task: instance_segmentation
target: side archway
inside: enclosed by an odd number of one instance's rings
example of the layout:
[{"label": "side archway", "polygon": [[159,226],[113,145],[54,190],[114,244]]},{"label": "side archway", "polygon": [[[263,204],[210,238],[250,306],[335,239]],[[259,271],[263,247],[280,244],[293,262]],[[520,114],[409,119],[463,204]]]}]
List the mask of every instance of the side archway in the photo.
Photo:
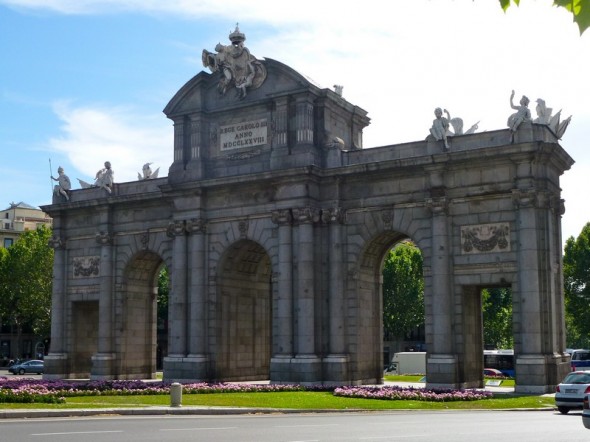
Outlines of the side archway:
[{"label": "side archway", "polygon": [[242,240],[235,243],[224,252],[219,263],[217,275],[216,327],[219,344],[214,347],[214,378],[228,380],[254,380],[269,379],[271,353],[272,281],[271,260],[264,248],[259,244],[250,240]]},{"label": "side archway", "polygon": [[133,256],[125,268],[121,296],[117,305],[121,333],[117,335],[116,348],[118,353],[120,378],[137,379],[151,379],[156,377],[157,321],[157,303],[158,279],[159,273],[164,263],[161,257],[155,253],[148,251],[142,251]]},{"label": "side archway", "polygon": [[361,254],[358,268],[357,287],[355,291],[356,297],[356,305],[361,306],[358,310],[358,330],[357,337],[359,350],[357,368],[362,375],[364,379],[380,382],[383,377],[384,360],[383,355],[383,298],[382,273],[385,256],[394,245],[409,238],[406,234],[394,231],[379,233],[369,241]]}]

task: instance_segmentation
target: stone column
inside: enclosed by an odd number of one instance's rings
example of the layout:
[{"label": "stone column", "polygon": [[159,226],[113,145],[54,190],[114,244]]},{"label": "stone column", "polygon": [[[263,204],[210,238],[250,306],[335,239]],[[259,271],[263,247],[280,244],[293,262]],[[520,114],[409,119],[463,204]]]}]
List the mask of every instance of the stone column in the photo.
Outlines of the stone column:
[{"label": "stone column", "polygon": [[308,145],[313,143],[314,124],[313,105],[312,97],[307,95],[303,95],[296,98],[296,104],[295,143],[298,145]]},{"label": "stone column", "polygon": [[189,328],[188,354],[187,361],[192,367],[195,379],[206,379],[207,373],[207,324],[206,258],[206,248],[205,244],[206,236],[206,221],[198,217],[187,222],[187,230],[190,235],[189,240],[189,255],[188,263],[190,284],[188,288]]},{"label": "stone column", "polygon": [[184,129],[185,131],[184,123],[184,119],[178,119],[174,121],[174,163],[179,163],[183,166],[187,159],[185,159],[184,150],[185,142]]},{"label": "stone column", "polygon": [[561,219],[565,211],[565,201],[555,194],[551,201],[551,206],[553,217],[551,228],[554,233],[554,241],[551,246],[551,253],[552,259],[555,263],[555,277],[553,282],[555,295],[552,303],[555,307],[554,316],[554,327],[556,331],[555,345],[559,353],[565,353],[566,344],[565,309],[563,291],[564,284],[563,277],[562,231],[561,230]]},{"label": "stone column", "polygon": [[345,220],[345,213],[339,206],[322,212],[322,221],[329,225],[329,343],[329,354],[323,359],[325,381],[336,385],[346,383],[348,379],[348,363],[349,359],[346,350],[344,315],[345,310],[343,261],[342,226]]},{"label": "stone column", "polygon": [[50,240],[48,245],[54,249],[53,279],[52,292],[51,321],[51,342],[49,352],[45,359],[45,372],[43,376],[44,379],[62,379],[66,377],[66,368],[67,354],[65,344],[66,308],[67,284],[67,257],[66,244],[65,240],[60,237],[61,233],[57,225],[56,219],[54,219],[54,235]]},{"label": "stone column", "polygon": [[517,353],[527,353],[538,354],[542,353],[541,342],[541,331],[538,313],[541,312],[540,298],[537,233],[535,216],[537,194],[533,191],[524,191],[514,190],[513,195],[513,200],[517,209],[518,217],[517,223],[518,239],[518,287],[520,303],[520,338],[519,342],[521,347]]},{"label": "stone column", "polygon": [[454,314],[451,281],[450,257],[452,253],[449,244],[449,237],[447,213],[448,202],[445,196],[426,200],[426,204],[432,214],[431,279],[430,296],[432,304],[430,314],[432,323],[431,338],[432,346],[428,350],[427,373],[428,384],[433,387],[440,386],[453,387],[457,381],[457,358],[453,343],[454,343],[452,320]]},{"label": "stone column", "polygon": [[[547,251],[538,239],[547,233],[537,222],[537,211],[543,210],[538,206],[542,198],[540,193],[533,188],[513,189],[513,200],[517,210],[518,290],[513,295],[518,306],[517,313],[514,318],[515,326],[515,367],[518,380],[517,391],[523,393],[546,393],[549,361],[546,357],[553,354],[550,348],[551,334],[548,320],[552,309],[546,299],[549,295],[550,268],[542,264],[548,262]],[[526,165],[522,168],[527,169]]]},{"label": "stone column", "polygon": [[170,167],[168,176],[171,183],[182,180],[184,176],[186,163],[188,162],[188,154],[185,150],[186,143],[185,139],[186,137],[185,133],[186,129],[184,119],[185,118],[182,117],[174,119],[174,139],[173,162]]},{"label": "stone column", "polygon": [[288,146],[288,100],[285,96],[277,99],[274,104],[273,121],[273,148],[283,148]]},{"label": "stone column", "polygon": [[272,219],[273,223],[278,224],[278,263],[279,269],[277,295],[276,317],[273,319],[277,324],[277,333],[273,347],[274,357],[290,358],[293,354],[293,292],[292,269],[293,264],[292,247],[292,215],[290,210],[280,210],[272,213]]},{"label": "stone column", "polygon": [[173,238],[173,251],[170,287],[169,308],[169,354],[168,358],[182,358],[186,356],[187,352],[187,278],[186,270],[187,258],[187,239],[185,221],[175,221],[169,224],[167,235]]},{"label": "stone column", "polygon": [[200,114],[195,115],[191,115],[189,125],[184,130],[188,132],[185,137],[188,141],[188,145],[185,151],[187,166],[186,166],[191,178],[195,180],[202,179],[204,170],[203,169],[202,155],[203,151],[202,123]]},{"label": "stone column", "polygon": [[344,325],[344,284],[342,248],[342,224],[345,218],[345,213],[341,208],[337,207],[321,213],[324,222],[329,224],[330,238],[329,269],[329,301],[330,323],[330,341],[329,350],[331,356],[342,356],[345,352]]},{"label": "stone column", "polygon": [[99,285],[100,289],[99,302],[98,350],[96,354],[92,356],[92,364],[91,379],[98,379],[113,378],[114,374],[114,369],[113,365],[115,357],[113,347],[113,280],[113,237],[109,232],[101,231],[96,234],[96,241],[100,246],[100,280]]},{"label": "stone column", "polygon": [[298,226],[298,275],[297,312],[297,334],[298,338],[297,355],[315,355],[315,298],[314,275],[314,247],[313,234],[314,232],[313,223],[318,220],[318,211],[310,208],[294,209],[294,216]]},{"label": "stone column", "polygon": [[320,381],[320,361],[316,354],[315,345],[316,336],[315,317],[315,281],[314,274],[315,270],[314,253],[314,223],[319,221],[319,213],[317,209],[307,207],[293,210],[293,216],[298,226],[297,263],[297,297],[295,302],[297,326],[297,344],[294,370],[298,377],[297,382],[312,383]]},{"label": "stone column", "polygon": [[196,115],[192,115],[190,119],[190,161],[198,161],[201,156],[201,121],[200,116]]}]

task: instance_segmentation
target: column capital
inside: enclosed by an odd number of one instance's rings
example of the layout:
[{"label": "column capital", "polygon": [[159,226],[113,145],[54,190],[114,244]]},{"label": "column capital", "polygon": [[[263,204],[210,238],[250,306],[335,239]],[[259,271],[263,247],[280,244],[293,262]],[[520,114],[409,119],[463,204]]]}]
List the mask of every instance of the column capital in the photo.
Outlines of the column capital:
[{"label": "column capital", "polygon": [[321,211],[321,219],[323,223],[328,224],[344,224],[346,221],[346,211],[340,207],[332,207],[334,208],[326,209]]},{"label": "column capital", "polygon": [[176,220],[171,222],[170,222],[167,228],[167,234],[169,237],[173,237],[180,236],[186,234],[186,228],[185,221],[183,220]]},{"label": "column capital", "polygon": [[529,189],[525,190],[521,189],[512,189],[512,197],[513,203],[516,209],[527,208],[536,208],[538,205],[538,195],[536,189]]},{"label": "column capital", "polygon": [[303,208],[296,208],[292,210],[294,221],[299,224],[316,223],[320,221],[320,210],[316,208],[305,207]]},{"label": "column capital", "polygon": [[187,221],[186,224],[186,231],[190,233],[198,234],[202,234],[206,233],[207,225],[207,223],[205,219],[201,218],[194,218],[192,219]]},{"label": "column capital", "polygon": [[448,210],[449,202],[444,196],[440,198],[429,198],[425,200],[425,204],[427,208],[431,211],[433,215],[444,215],[448,214]]},{"label": "column capital", "polygon": [[113,241],[113,237],[107,232],[101,231],[97,233],[96,232],[95,238],[96,242],[101,245],[112,245]]},{"label": "column capital", "polygon": [[271,215],[271,219],[273,223],[279,225],[279,226],[283,225],[287,225],[291,224],[293,220],[293,216],[290,209],[282,209],[280,210],[272,211]]},{"label": "column capital", "polygon": [[48,240],[48,245],[52,248],[56,250],[61,249],[65,249],[66,244],[66,240],[62,238],[57,236],[54,236]]}]

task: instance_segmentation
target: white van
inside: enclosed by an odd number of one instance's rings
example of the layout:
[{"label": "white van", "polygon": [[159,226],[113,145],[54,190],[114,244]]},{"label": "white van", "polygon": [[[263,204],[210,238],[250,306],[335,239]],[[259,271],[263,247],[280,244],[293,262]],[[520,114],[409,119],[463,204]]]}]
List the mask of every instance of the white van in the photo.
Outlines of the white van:
[{"label": "white van", "polygon": [[386,371],[399,375],[404,374],[426,374],[426,352],[400,352],[394,354],[390,364]]}]

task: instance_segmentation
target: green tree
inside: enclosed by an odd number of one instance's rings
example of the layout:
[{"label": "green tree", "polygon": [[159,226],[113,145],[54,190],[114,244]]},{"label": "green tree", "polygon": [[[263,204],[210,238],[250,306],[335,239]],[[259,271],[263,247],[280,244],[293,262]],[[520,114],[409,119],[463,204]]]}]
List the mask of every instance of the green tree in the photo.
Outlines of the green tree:
[{"label": "green tree", "polygon": [[166,324],[168,319],[168,306],[169,284],[169,275],[167,267],[163,266],[160,271],[158,277],[157,307],[157,316],[158,320],[159,328]]},{"label": "green tree", "polygon": [[512,312],[512,294],[510,289],[506,288],[493,288],[482,290],[482,303],[484,346],[488,348],[500,349],[513,347]]},{"label": "green tree", "polygon": [[410,242],[403,242],[391,249],[385,261],[383,271],[383,322],[385,331],[395,336],[403,338],[418,327],[424,324],[424,282],[422,269],[423,261],[420,249]]},{"label": "green tree", "polygon": [[563,265],[565,306],[566,328],[566,339],[568,346],[576,348],[587,348],[590,344],[590,223],[586,223],[576,240],[573,236],[567,239],[564,250]]},{"label": "green tree", "polygon": [[[554,0],[553,5],[559,7],[563,7],[573,14],[573,21],[579,26],[580,36],[590,25],[590,0]],[[512,2],[518,6],[521,0],[499,0],[500,4],[505,12],[510,7]]]},{"label": "green tree", "polygon": [[17,334],[17,343],[16,356],[22,356],[21,336],[24,326],[30,326],[35,334],[42,339],[50,335],[53,256],[53,249],[49,247],[48,242],[51,236],[51,229],[43,226],[36,230],[24,232],[17,241],[4,252],[0,260],[0,310],[4,322],[14,327]]}]

